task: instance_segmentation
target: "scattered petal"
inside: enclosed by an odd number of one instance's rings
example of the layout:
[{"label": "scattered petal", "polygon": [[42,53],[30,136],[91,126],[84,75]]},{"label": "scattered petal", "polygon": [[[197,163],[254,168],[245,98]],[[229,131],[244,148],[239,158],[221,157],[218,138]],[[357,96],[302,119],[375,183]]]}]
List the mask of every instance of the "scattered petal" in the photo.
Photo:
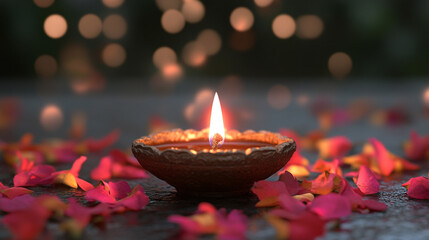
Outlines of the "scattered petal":
[{"label": "scattered petal", "polygon": [[347,137],[343,136],[336,136],[338,137],[334,137],[325,139],[319,141],[317,145],[319,151],[320,157],[324,159],[329,158],[340,158],[344,156],[350,151],[352,147],[352,143],[351,142]]},{"label": "scattered petal", "polygon": [[407,193],[408,196],[412,198],[419,199],[429,199],[429,182],[428,178],[421,176],[420,177],[412,178],[407,182],[402,185],[403,186],[408,188]]},{"label": "scattered petal", "polygon": [[354,180],[357,186],[362,193],[366,195],[370,194],[374,194],[379,192],[379,184],[375,175],[369,168],[365,166],[361,166],[358,175]]},{"label": "scattered petal", "polygon": [[337,219],[349,216],[352,208],[348,198],[345,197],[338,194],[330,193],[332,194],[323,195],[315,198],[312,202],[310,206],[310,210],[319,215],[322,219],[326,220],[330,220]]}]

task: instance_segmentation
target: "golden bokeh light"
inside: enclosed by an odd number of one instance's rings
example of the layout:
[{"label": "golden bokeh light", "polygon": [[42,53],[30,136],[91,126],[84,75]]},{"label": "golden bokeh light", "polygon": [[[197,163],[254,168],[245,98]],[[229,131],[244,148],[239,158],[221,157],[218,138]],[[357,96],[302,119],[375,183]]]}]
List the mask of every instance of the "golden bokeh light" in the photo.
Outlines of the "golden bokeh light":
[{"label": "golden bokeh light", "polygon": [[91,39],[95,38],[101,33],[103,26],[101,19],[96,15],[94,14],[86,14],[79,20],[78,27],[80,34],[85,38]]},{"label": "golden bokeh light", "polygon": [[290,15],[286,14],[279,14],[274,20],[272,24],[272,28],[273,32],[278,38],[282,39],[286,39],[291,37],[295,32],[296,28],[296,24],[294,20]]},{"label": "golden bokeh light", "polygon": [[351,71],[352,69],[352,60],[349,55],[343,52],[337,52],[333,54],[329,57],[328,64],[328,68],[331,74],[332,74],[334,78],[341,79],[345,78]]},{"label": "golden bokeh light", "polygon": [[322,20],[316,15],[312,15],[308,14],[310,15],[303,15],[297,18],[296,24],[297,26],[296,34],[299,38],[306,39],[314,39],[320,36],[322,33],[324,29],[324,25]]},{"label": "golden bokeh light", "polygon": [[182,2],[182,0],[156,0],[156,3],[158,7],[161,11],[166,11],[170,9],[176,9],[176,10],[180,9]]},{"label": "golden bokeh light", "polygon": [[36,4],[35,5],[41,8],[46,8],[51,6],[54,2],[54,0],[34,0],[32,1]]},{"label": "golden bokeh light", "polygon": [[186,21],[190,23],[195,23],[200,22],[203,18],[205,14],[205,8],[203,4],[200,1],[196,0],[192,0],[188,1],[184,1],[181,11]]},{"label": "golden bokeh light", "polygon": [[107,7],[112,8],[116,8],[120,6],[124,3],[124,0],[102,0],[102,3]]},{"label": "golden bokeh light", "polygon": [[276,85],[272,87],[271,87],[269,91],[268,92],[267,99],[270,106],[275,109],[280,110],[286,108],[289,104],[291,100],[291,95],[290,91],[286,86],[282,85]]},{"label": "golden bokeh light", "polygon": [[153,62],[155,66],[159,69],[163,69],[163,66],[169,64],[173,64],[177,62],[177,56],[174,50],[168,47],[164,47],[161,47],[156,50],[153,55]]},{"label": "golden bokeh light", "polygon": [[61,38],[66,33],[67,29],[67,21],[61,15],[57,14],[51,14],[53,15],[48,16],[44,22],[44,30],[47,36],[51,38],[56,39]]},{"label": "golden bokeh light", "polygon": [[198,104],[204,104],[211,101],[213,96],[215,93],[212,89],[204,88],[200,90],[196,93],[196,94],[194,98],[194,102]]},{"label": "golden bokeh light", "polygon": [[181,66],[179,64],[175,63],[168,63],[164,65],[163,65],[161,70],[162,76],[164,79],[170,82],[174,82],[183,76],[183,70]]},{"label": "golden bokeh light", "polygon": [[127,29],[127,24],[124,18],[120,15],[116,14],[113,14],[108,16],[104,19],[103,26],[103,32],[106,37],[112,39],[119,39],[123,37],[126,33]]},{"label": "golden bokeh light", "polygon": [[57,129],[62,126],[63,120],[63,115],[62,111],[57,105],[53,104],[48,104],[41,110],[40,117],[40,122],[42,126],[45,130],[52,131],[56,130]]},{"label": "golden bokeh light", "polygon": [[52,78],[57,72],[58,68],[58,64],[54,57],[53,57],[49,55],[40,55],[35,61],[34,67],[37,75],[42,78]]},{"label": "golden bokeh light", "polygon": [[118,67],[122,65],[125,62],[126,58],[126,51],[121,45],[114,43],[108,45],[103,49],[102,54],[102,59],[105,64],[110,67]]},{"label": "golden bokeh light", "polygon": [[425,104],[425,105],[429,106],[429,86],[424,92],[423,96],[423,100]]},{"label": "golden bokeh light", "polygon": [[190,42],[184,46],[182,53],[182,57],[184,62],[189,65],[195,67],[201,66],[202,65],[206,62],[207,56],[203,46],[199,43],[195,41],[191,42]]},{"label": "golden bokeh light", "polygon": [[197,38],[197,42],[203,47],[207,55],[209,56],[217,54],[220,50],[222,46],[222,42],[221,37],[215,30],[209,29],[205,29],[199,34]]},{"label": "golden bokeh light", "polygon": [[177,10],[173,9],[168,9],[170,10],[165,11],[162,16],[161,19],[161,24],[164,30],[169,33],[172,34],[178,33],[183,30],[183,29],[185,25],[185,19],[182,13]]},{"label": "golden bokeh light", "polygon": [[187,105],[184,110],[184,115],[186,119],[190,122],[194,120],[195,113],[196,107],[197,106],[193,103],[191,103]]},{"label": "golden bokeh light", "polygon": [[267,7],[273,3],[273,0],[254,0],[255,4],[259,7]]},{"label": "golden bokeh light", "polygon": [[235,9],[234,9],[230,16],[230,22],[233,28],[238,31],[243,32],[248,30],[252,27],[254,22],[254,18],[253,13],[247,8],[243,7],[239,7]]}]

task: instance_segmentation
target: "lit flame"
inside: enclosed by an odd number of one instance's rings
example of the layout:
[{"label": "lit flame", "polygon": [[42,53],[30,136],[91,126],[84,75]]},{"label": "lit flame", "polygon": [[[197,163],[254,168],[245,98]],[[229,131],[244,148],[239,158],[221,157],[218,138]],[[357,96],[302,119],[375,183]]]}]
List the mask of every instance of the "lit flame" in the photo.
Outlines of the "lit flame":
[{"label": "lit flame", "polygon": [[217,92],[216,91],[214,98],[212,106],[210,122],[209,137],[209,141],[212,148],[214,149],[221,146],[224,142],[225,138],[225,132],[222,113],[221,107]]}]

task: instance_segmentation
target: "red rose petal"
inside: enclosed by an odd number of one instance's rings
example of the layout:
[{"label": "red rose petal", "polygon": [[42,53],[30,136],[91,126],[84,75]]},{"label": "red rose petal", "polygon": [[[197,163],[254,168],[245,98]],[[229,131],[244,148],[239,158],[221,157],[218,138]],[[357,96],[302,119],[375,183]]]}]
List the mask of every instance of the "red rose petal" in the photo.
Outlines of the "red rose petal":
[{"label": "red rose petal", "polygon": [[85,198],[89,201],[98,201],[102,203],[109,203],[113,204],[116,203],[116,199],[108,193],[103,185],[101,185],[99,186],[86,192],[85,194]]},{"label": "red rose petal", "polygon": [[139,185],[133,189],[131,194],[129,196],[125,197],[117,202],[117,205],[119,205],[126,208],[127,209],[136,211],[140,210],[146,206],[149,201],[148,197],[145,193],[143,188]]},{"label": "red rose petal", "polygon": [[367,200],[363,200],[363,205],[364,203],[365,207],[372,211],[386,211],[388,207],[387,205],[381,202],[376,201],[376,200],[369,199]]},{"label": "red rose petal", "polygon": [[404,186],[408,186],[408,190],[407,192],[408,196],[413,198],[420,199],[429,199],[429,182],[427,178],[425,177],[419,176],[421,177],[412,178],[406,183],[402,185]]},{"label": "red rose petal", "polygon": [[102,180],[106,180],[111,178],[112,176],[111,170],[112,166],[112,161],[111,157],[107,156],[101,159],[99,165],[91,171],[91,178],[98,181]]},{"label": "red rose petal", "polygon": [[36,206],[24,211],[18,211],[4,216],[1,220],[6,226],[13,235],[15,239],[33,239],[37,237],[43,230],[46,224],[46,222],[49,217],[49,213],[46,209]]},{"label": "red rose petal", "polygon": [[76,178],[76,181],[78,185],[82,190],[86,191],[90,190],[94,188],[94,186],[88,182],[82,179],[78,178]]},{"label": "red rose petal", "polygon": [[350,151],[352,147],[352,143],[347,137],[343,136],[338,136],[330,138],[321,140],[320,140],[317,145],[318,148],[320,152],[320,157],[323,158],[340,158],[344,156]]},{"label": "red rose petal", "polygon": [[113,131],[101,139],[97,140],[93,139],[87,139],[85,142],[87,146],[89,151],[94,152],[99,152],[109,147],[115,143],[119,138],[120,134],[120,132],[119,130],[115,130]]},{"label": "red rose petal", "polygon": [[372,145],[374,148],[376,161],[377,161],[379,169],[380,169],[380,173],[385,176],[389,176],[393,171],[395,167],[395,163],[393,159],[391,158],[389,153],[381,142],[374,138],[369,139],[369,141]]},{"label": "red rose petal", "polygon": [[145,171],[145,170],[140,167],[139,168],[132,166],[128,166],[114,163],[111,167],[112,176],[118,178],[131,179],[135,179],[148,178],[149,176]]},{"label": "red rose petal", "polygon": [[32,196],[28,194],[20,196],[19,196],[12,199],[4,198],[0,198],[0,210],[6,212],[12,212],[21,211],[27,209],[31,207],[35,200],[36,199]]},{"label": "red rose petal", "polygon": [[124,181],[120,181],[116,182],[110,182],[108,183],[110,194],[110,195],[116,199],[122,199],[128,196],[128,192],[129,194],[131,191],[131,189],[128,183]]},{"label": "red rose petal", "polygon": [[285,172],[279,176],[279,181],[284,183],[286,187],[287,191],[290,195],[295,195],[299,193],[302,190],[299,184],[295,178],[292,174],[286,171],[287,172]]},{"label": "red rose petal", "polygon": [[287,194],[281,194],[278,198],[280,207],[285,210],[289,212],[294,214],[298,214],[302,212],[306,209],[306,205]]},{"label": "red rose petal", "polygon": [[277,196],[283,193],[288,193],[285,183],[278,181],[269,181],[264,180],[256,182],[252,188],[252,192],[258,196],[259,200],[262,200],[269,197]]},{"label": "red rose petal", "polygon": [[370,194],[374,194],[379,192],[379,184],[375,175],[369,168],[365,166],[361,166],[359,172],[358,176],[355,182],[357,186],[362,193],[366,195]]},{"label": "red rose petal", "polygon": [[338,194],[331,193],[331,194],[324,195],[316,197],[312,202],[310,206],[310,210],[319,215],[322,219],[327,220],[337,219],[349,216],[351,213],[351,205],[347,197],[342,196]]},{"label": "red rose petal", "polygon": [[87,159],[87,157],[83,156],[79,157],[81,158],[76,159],[72,166],[72,168],[68,171],[76,177],[80,176],[79,175],[80,170],[82,165]]},{"label": "red rose petal", "polygon": [[313,240],[320,236],[323,236],[325,232],[325,221],[321,219],[318,215],[310,212],[306,212],[290,222],[289,225],[290,230],[289,237],[290,240]]}]

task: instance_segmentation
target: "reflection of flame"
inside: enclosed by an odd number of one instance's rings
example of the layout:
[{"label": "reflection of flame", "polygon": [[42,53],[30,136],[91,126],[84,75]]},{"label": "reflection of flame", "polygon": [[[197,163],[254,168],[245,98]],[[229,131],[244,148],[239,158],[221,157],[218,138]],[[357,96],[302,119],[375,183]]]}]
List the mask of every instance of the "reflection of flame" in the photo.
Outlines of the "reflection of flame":
[{"label": "reflection of flame", "polygon": [[224,143],[225,137],[225,132],[222,113],[222,112],[220,103],[217,92],[215,94],[212,106],[211,117],[210,121],[209,138],[210,145],[214,148],[219,147]]}]

